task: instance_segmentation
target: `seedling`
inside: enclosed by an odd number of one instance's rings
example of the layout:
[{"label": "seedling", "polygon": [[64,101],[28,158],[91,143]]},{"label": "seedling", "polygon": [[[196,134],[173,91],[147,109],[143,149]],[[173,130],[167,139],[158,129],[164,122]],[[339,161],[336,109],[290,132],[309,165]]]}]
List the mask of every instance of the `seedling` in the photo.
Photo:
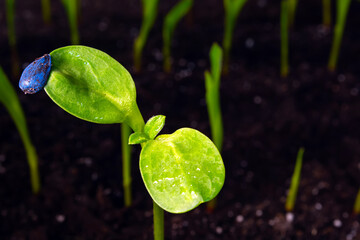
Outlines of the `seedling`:
[{"label": "seedling", "polygon": [[333,41],[328,64],[328,69],[331,71],[335,71],[339,54],[342,38],[345,26],[346,20],[347,15],[351,1],[352,0],[337,0],[337,13],[335,26],[334,30]]},{"label": "seedling", "polygon": [[304,151],[304,148],[300,148],[297,155],[296,162],[293,174],[292,176],[290,188],[287,197],[285,207],[286,211],[293,211],[295,203],[298,190],[299,183],[300,181],[302,164]]},{"label": "seedling", "polygon": [[360,214],[360,188],[359,188],[356,198],[354,205],[354,210],[353,210],[356,215]]},{"label": "seedling", "polygon": [[289,26],[291,26],[291,28],[294,24],[296,12],[297,4],[298,4],[298,0],[287,0],[289,1],[288,5],[289,9]]},{"label": "seedling", "polygon": [[1,67],[0,68],[0,101],[5,107],[9,113],[13,120],[17,128],[26,151],[30,173],[30,177],[31,187],[34,194],[38,193],[40,189],[40,181],[38,167],[38,158],[34,147],[31,141],[27,127],[26,123],[26,119],[15,91]]},{"label": "seedling", "polygon": [[43,19],[46,24],[49,24],[51,21],[51,4],[50,0],[43,0],[41,1],[42,5],[42,11]]},{"label": "seedling", "polygon": [[70,46],[54,50],[50,53],[52,64],[50,75],[44,90],[53,101],[66,111],[79,118],[88,121],[101,124],[126,123],[134,132],[129,138],[129,144],[141,144],[142,148],[140,155],[140,171],[145,185],[154,203],[154,239],[164,239],[164,216],[163,210],[173,213],[182,213],[191,210],[200,204],[209,201],[215,197],[223,186],[225,175],[225,171],[221,156],[218,150],[211,140],[198,131],[190,128],[182,128],[171,134],[158,135],[164,125],[165,117],[160,115],[153,117],[145,124],[136,102],[136,92],[135,85],[130,74],[122,65],[105,53],[95,49],[83,46]]},{"label": "seedling", "polygon": [[69,24],[71,36],[71,43],[74,45],[79,44],[80,40],[78,29],[78,7],[80,4],[80,0],[62,0],[62,2],[67,13]]},{"label": "seedling", "polygon": [[322,22],[323,20],[323,25],[327,27],[330,27],[331,21],[331,0],[322,0],[323,10],[323,17]]},{"label": "seedling", "polygon": [[232,45],[233,34],[235,27],[236,21],[238,17],[240,12],[247,0],[224,0],[223,2],[224,6],[225,14],[224,39],[223,37],[224,60],[224,69],[223,69],[225,74],[228,73],[229,67],[230,56],[230,52]]},{"label": "seedling", "polygon": [[182,0],[172,8],[166,16],[164,21],[163,30],[163,51],[164,63],[163,67],[165,72],[170,72],[171,70],[171,41],[173,34],[175,28],[179,21],[188,13],[191,8],[193,4],[193,0]]},{"label": "seedling", "polygon": [[11,51],[12,71],[12,75],[14,76],[18,76],[19,74],[19,63],[16,44],[15,22],[15,0],[6,0],[6,16],[8,32],[8,40]]},{"label": "seedling", "polygon": [[143,12],[143,17],[140,32],[134,43],[134,67],[136,71],[141,71],[142,52],[148,37],[148,35],[155,22],[155,20],[157,15],[158,1],[160,0],[142,0]]},{"label": "seedling", "polygon": [[211,72],[205,71],[206,100],[211,129],[212,138],[215,144],[220,152],[222,151],[223,135],[223,130],[222,117],[220,103],[220,81],[222,65],[222,55],[223,53],[221,47],[216,43],[214,43],[211,48],[210,53]]},{"label": "seedling", "polygon": [[280,27],[281,33],[280,32],[281,37],[281,61],[280,72],[282,77],[287,77],[289,72],[288,54],[288,50],[289,46],[288,41],[289,20],[289,4],[288,0],[282,0],[281,5]]},{"label": "seedling", "polygon": [[[221,110],[220,103],[220,81],[222,65],[222,50],[220,46],[216,43],[214,43],[211,48],[210,53],[211,72],[205,70],[205,80],[206,96],[206,100],[211,130],[212,139],[220,152],[222,151],[223,137],[223,127]],[[208,203],[207,207],[209,212],[212,212],[216,205],[216,199],[214,199]]]}]

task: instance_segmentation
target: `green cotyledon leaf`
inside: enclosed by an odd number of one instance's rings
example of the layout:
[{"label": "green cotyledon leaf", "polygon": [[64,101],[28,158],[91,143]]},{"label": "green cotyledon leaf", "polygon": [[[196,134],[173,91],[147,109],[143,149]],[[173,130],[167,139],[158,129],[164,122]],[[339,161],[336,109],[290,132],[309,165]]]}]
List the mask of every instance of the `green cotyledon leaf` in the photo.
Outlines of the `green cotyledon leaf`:
[{"label": "green cotyledon leaf", "polygon": [[160,207],[169,212],[174,213],[182,213],[193,209],[200,204],[211,200],[218,194],[224,184],[225,174],[225,168],[220,154],[216,147],[210,139],[200,132],[196,130],[188,128],[182,128],[172,134],[164,135],[160,135],[154,140],[147,141],[140,154],[140,169],[142,177],[146,187],[152,198]]},{"label": "green cotyledon leaf", "polygon": [[51,99],[67,112],[81,119],[92,122],[105,124],[112,123],[120,123],[124,122],[133,109],[137,109],[136,100],[136,92],[135,85],[130,74],[120,63],[102,51],[93,48],[82,46],[69,46],[57,49],[50,53],[52,64],[51,71],[45,90]]}]

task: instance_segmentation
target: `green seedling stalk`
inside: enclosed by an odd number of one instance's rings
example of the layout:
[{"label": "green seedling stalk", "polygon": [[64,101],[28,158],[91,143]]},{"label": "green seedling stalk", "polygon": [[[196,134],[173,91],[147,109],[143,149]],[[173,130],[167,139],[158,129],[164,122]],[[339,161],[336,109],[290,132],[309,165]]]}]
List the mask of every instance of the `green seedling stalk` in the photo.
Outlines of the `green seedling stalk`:
[{"label": "green seedling stalk", "polygon": [[131,132],[129,127],[125,124],[121,124],[121,132],[122,154],[122,167],[123,179],[124,199],[124,203],[126,207],[127,207],[131,206],[132,202],[132,194],[131,189],[132,189],[131,185],[132,181],[131,172],[131,148],[129,144],[128,143],[128,139],[130,135]]},{"label": "green seedling stalk", "polygon": [[0,102],[3,103],[13,120],[17,128],[26,151],[28,164],[30,171],[30,180],[32,191],[35,195],[39,192],[40,188],[40,180],[38,168],[38,158],[34,147],[31,141],[27,127],[26,120],[24,113],[21,107],[20,102],[17,96],[15,91],[6,76],[1,67],[0,68]]},{"label": "green seedling stalk", "polygon": [[153,201],[153,212],[154,230],[154,239],[157,240],[163,240],[164,238],[164,210],[160,207]]},{"label": "green seedling stalk", "polygon": [[[220,102],[220,82],[222,67],[223,53],[221,48],[218,44],[214,43],[211,48],[210,52],[211,72],[205,70],[205,79],[206,99],[211,131],[212,139],[220,152],[222,151],[223,137],[223,129],[222,116]],[[207,203],[207,211],[212,212],[216,206],[216,198]]]},{"label": "green seedling stalk", "polygon": [[289,1],[288,5],[289,9],[289,26],[292,27],[293,27],[295,19],[297,4],[298,4],[298,0],[287,0]]},{"label": "green seedling stalk", "polygon": [[50,0],[41,0],[42,6],[42,13],[43,19],[46,24],[50,24],[51,20],[51,4]]},{"label": "green seedling stalk", "polygon": [[223,46],[222,46],[224,50],[224,65],[223,70],[226,75],[229,71],[230,53],[232,45],[233,34],[238,16],[247,0],[225,0],[223,1],[225,13],[224,31]]},{"label": "green seedling stalk", "polygon": [[71,44],[76,45],[77,45],[80,43],[80,39],[78,29],[78,14],[79,10],[78,9],[80,5],[80,0],[62,0],[62,2],[66,11],[68,18],[69,25],[70,29],[71,37]]},{"label": "green seedling stalk", "polygon": [[322,0],[323,9],[322,20],[324,26],[329,27],[330,27],[331,23],[331,0]]},{"label": "green seedling stalk", "polygon": [[163,68],[165,72],[169,73],[171,70],[171,42],[174,30],[175,30],[176,26],[181,19],[189,12],[193,4],[193,0],[182,0],[172,8],[166,16],[164,21],[163,30],[163,55],[164,59]]},{"label": "green seedling stalk", "polygon": [[293,211],[297,195],[299,185],[301,174],[302,165],[304,150],[304,148],[300,148],[297,155],[296,162],[294,170],[292,177],[289,191],[287,197],[285,207],[286,211],[291,212],[289,211]]},{"label": "green seedling stalk", "polygon": [[12,76],[17,77],[19,74],[19,63],[17,50],[16,43],[15,19],[15,0],[6,0],[6,16],[8,32],[8,40],[11,51],[12,72]]},{"label": "green seedling stalk", "polygon": [[[105,53],[95,49],[83,46],[69,46],[54,50],[50,55],[52,64],[50,74],[45,87],[45,91],[54,102],[71,114],[86,121],[103,124],[121,123],[130,127],[135,132],[128,137],[128,144],[140,144],[142,148],[140,155],[139,167],[144,184],[154,203],[154,239],[159,240],[164,240],[164,210],[173,213],[183,213],[193,209],[203,202],[207,202],[214,198],[223,186],[225,175],[225,170],[220,153],[214,143],[203,134],[192,128],[181,128],[171,134],[164,134],[157,136],[165,124],[165,116],[159,115],[152,117],[145,123],[136,101],[136,90],[135,85],[130,74],[122,65]],[[125,129],[123,133],[124,141],[128,134]]]},{"label": "green seedling stalk", "polygon": [[354,214],[358,215],[359,213],[360,215],[360,187],[359,189],[355,200],[354,207],[354,211],[353,209]]},{"label": "green seedling stalk", "polygon": [[134,67],[135,71],[140,71],[141,69],[142,59],[142,55],[143,49],[146,43],[149,33],[153,26],[155,22],[157,14],[158,2],[160,0],[142,0],[143,12],[143,16],[141,28],[138,37],[135,39],[133,51],[134,55]]},{"label": "green seedling stalk", "polygon": [[289,72],[288,53],[289,43],[288,43],[289,17],[289,4],[288,0],[282,0],[281,5],[280,27],[281,33],[280,32],[281,41],[281,62],[280,71],[281,77],[287,77]]},{"label": "green seedling stalk", "polygon": [[351,0],[337,0],[337,13],[335,26],[334,30],[333,41],[330,54],[328,65],[328,69],[333,72],[334,71],[335,71],[338,59],[342,38],[344,31],[347,16]]}]

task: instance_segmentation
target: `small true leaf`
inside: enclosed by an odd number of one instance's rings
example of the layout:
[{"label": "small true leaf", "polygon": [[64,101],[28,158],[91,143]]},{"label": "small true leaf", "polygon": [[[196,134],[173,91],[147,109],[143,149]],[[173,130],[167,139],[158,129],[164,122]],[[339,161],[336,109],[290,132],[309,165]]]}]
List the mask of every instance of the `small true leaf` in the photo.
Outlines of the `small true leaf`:
[{"label": "small true leaf", "polygon": [[52,61],[52,69],[45,90],[51,99],[67,112],[81,119],[97,123],[120,123],[124,122],[133,109],[137,108],[136,101],[136,91],[134,83],[131,76],[125,68],[113,58],[101,51],[93,48],[82,46],[70,46],[57,49],[50,53]]},{"label": "small true leaf", "polygon": [[139,144],[145,142],[149,140],[148,136],[145,133],[141,132],[136,132],[132,134],[129,137],[129,144],[133,145],[134,144]]},{"label": "small true leaf", "polygon": [[169,212],[176,213],[180,213],[188,211],[196,207],[203,202],[209,201],[215,197],[223,186],[225,175],[225,170],[221,156],[216,147],[211,140],[197,130],[186,128],[182,128],[169,135],[160,135],[154,140],[148,141],[143,148],[140,155],[140,170],[146,187],[154,201],[162,208]]},{"label": "small true leaf", "polygon": [[157,135],[162,129],[165,123],[165,116],[163,115],[157,115],[155,116],[154,116],[148,120],[144,127],[144,133],[148,135],[149,139],[154,139]]}]

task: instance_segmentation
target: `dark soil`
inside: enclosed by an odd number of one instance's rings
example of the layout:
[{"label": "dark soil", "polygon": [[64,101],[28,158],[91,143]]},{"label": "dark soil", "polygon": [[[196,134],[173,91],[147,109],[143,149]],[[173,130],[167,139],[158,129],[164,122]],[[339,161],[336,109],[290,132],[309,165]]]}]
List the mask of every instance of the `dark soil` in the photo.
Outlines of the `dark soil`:
[{"label": "dark soil", "polygon": [[[204,206],[182,215],[165,214],[166,239],[347,239],[360,239],[360,218],[351,212],[360,184],[360,75],[359,66],[360,46],[359,19],[360,3],[354,0],[350,9],[337,72],[329,73],[326,68],[332,37],[332,30],[321,26],[321,1],[305,0],[299,2],[296,22],[290,37],[290,76],[284,80],[279,77],[279,17],[280,5],[278,1],[254,0],[248,2],[240,15],[234,38],[230,74],[222,78],[221,94],[225,133],[223,156],[227,173],[225,184],[218,197],[218,206],[212,214],[207,213]],[[91,124],[72,117],[52,102],[44,92],[34,95],[24,95],[16,88],[26,115],[31,136],[39,156],[42,189],[38,197],[31,194],[25,151],[18,133],[4,107],[0,108],[0,239],[56,240],[61,239],[152,239],[152,202],[142,182],[137,165],[139,148],[133,149],[133,185],[134,205],[129,208],[124,208],[121,174],[120,126]],[[222,1],[196,1],[192,13],[176,30],[173,44],[174,72],[166,75],[162,70],[161,47],[161,28],[164,15],[176,1],[161,1],[158,19],[144,51],[143,72],[136,74],[132,73],[137,89],[139,107],[145,119],[157,114],[167,115],[167,121],[163,133],[170,133],[181,127],[190,126],[210,135],[210,131],[204,96],[204,70],[209,67],[208,54],[211,44],[216,41],[221,42],[223,29],[223,12]],[[82,0],[80,31],[82,44],[101,49],[116,59],[132,72],[132,45],[141,23],[140,1],[126,0]],[[17,45],[22,69],[34,59],[59,47],[69,44],[69,33],[66,15],[59,1],[52,1],[52,24],[47,26],[42,23],[40,1],[18,0],[16,4]],[[284,204],[298,149],[305,146],[304,163],[297,201],[292,215],[285,212]],[[11,73],[10,51],[7,42],[4,3],[0,5],[0,64],[10,77]],[[11,77],[13,85],[17,86],[18,77]]]}]

